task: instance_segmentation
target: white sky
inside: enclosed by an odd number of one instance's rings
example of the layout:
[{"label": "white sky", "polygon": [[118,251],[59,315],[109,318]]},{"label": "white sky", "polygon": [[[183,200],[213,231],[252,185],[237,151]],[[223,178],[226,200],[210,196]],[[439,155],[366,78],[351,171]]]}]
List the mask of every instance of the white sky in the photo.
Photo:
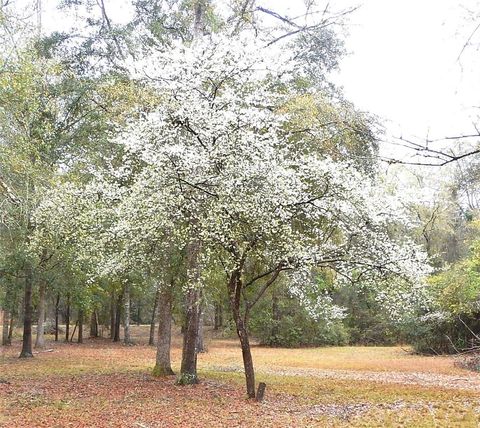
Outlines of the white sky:
[{"label": "white sky", "polygon": [[[475,131],[472,125],[476,112],[471,106],[480,105],[480,75],[475,69],[480,63],[476,58],[478,53],[473,46],[465,51],[461,63],[457,59],[463,45],[477,23],[468,20],[467,8],[480,11],[480,2],[476,0],[335,0],[329,8],[339,10],[360,4],[359,9],[350,15],[346,43],[349,56],[342,61],[340,73],[333,77],[337,84],[343,86],[346,96],[361,109],[379,116],[387,128],[388,134],[436,138]],[[259,0],[259,4],[275,10],[281,9],[293,17],[303,7],[303,0]],[[44,27],[59,27],[58,18],[47,11],[57,0],[44,0]],[[117,19],[127,14],[122,9],[122,0],[109,0],[105,2],[110,12]],[[480,30],[476,40],[480,42]]]},{"label": "white sky", "polygon": [[[468,49],[462,56],[461,63],[456,60],[473,28],[465,10],[458,1],[446,0],[365,0],[362,6],[351,19],[350,36],[347,40],[347,47],[352,53],[343,63],[338,82],[344,86],[347,96],[359,106],[389,120],[388,128],[394,132],[424,137],[428,134],[435,138],[474,130],[472,126],[472,106],[478,103],[480,85],[479,74],[473,72],[473,48]],[[473,7],[476,1],[469,1]]]},{"label": "white sky", "polygon": [[[472,107],[480,104],[480,75],[474,68],[480,64],[476,57],[478,53],[473,46],[466,50],[458,62],[457,58],[465,42],[477,23],[470,21],[467,9],[480,11],[480,3],[476,0],[355,0],[337,0],[329,5],[339,9],[357,5],[361,7],[350,15],[346,45],[349,55],[342,61],[340,73],[333,79],[343,87],[348,99],[352,101],[361,109],[372,113],[383,119],[389,133],[395,135],[437,138],[475,131],[472,124],[477,112]],[[281,4],[293,14],[295,9],[301,6],[303,0],[264,0],[264,4],[272,7]],[[480,41],[480,32],[474,40]]]}]

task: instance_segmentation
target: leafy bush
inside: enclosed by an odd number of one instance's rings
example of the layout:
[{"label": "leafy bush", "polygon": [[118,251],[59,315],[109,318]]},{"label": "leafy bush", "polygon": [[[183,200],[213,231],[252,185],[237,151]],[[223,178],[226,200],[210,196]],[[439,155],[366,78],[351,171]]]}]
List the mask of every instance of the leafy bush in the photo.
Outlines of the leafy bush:
[{"label": "leafy bush", "polygon": [[349,340],[349,336],[347,330],[339,319],[331,322],[327,322],[323,320],[314,320],[298,302],[296,299],[283,296],[278,301],[278,312],[274,317],[274,312],[271,298],[264,299],[261,310],[256,311],[249,324],[251,333],[264,345],[273,346],[292,347],[307,346],[340,345],[348,344]]},{"label": "leafy bush", "polygon": [[471,331],[478,331],[478,320],[471,317],[466,317],[452,318],[442,313],[433,313],[413,320],[405,326],[405,332],[407,340],[411,345],[415,352],[425,354],[453,354],[471,347],[475,339]]}]

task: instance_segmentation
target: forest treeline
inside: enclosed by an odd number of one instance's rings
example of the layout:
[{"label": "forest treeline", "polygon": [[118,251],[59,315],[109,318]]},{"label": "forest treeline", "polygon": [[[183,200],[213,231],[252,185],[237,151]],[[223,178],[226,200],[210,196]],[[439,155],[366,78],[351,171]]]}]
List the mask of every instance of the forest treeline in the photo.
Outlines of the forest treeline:
[{"label": "forest treeline", "polygon": [[475,157],[462,159],[441,181],[431,184],[428,175],[396,165],[386,172],[379,156],[379,125],[373,117],[358,110],[328,78],[345,54],[341,36],[344,21],[353,10],[336,10],[309,1],[296,19],[258,5],[255,0],[127,1],[131,15],[127,23],[117,24],[106,1],[79,0],[58,2],[65,16],[76,17],[75,27],[50,33],[12,0],[1,5],[0,100],[0,298],[4,316],[2,344],[10,345],[15,325],[23,328],[21,357],[32,357],[32,346],[45,347],[45,333],[55,334],[55,340],[84,340],[84,325],[89,325],[88,335],[132,343],[131,323],[151,324],[150,343],[157,345],[155,376],[173,375],[170,358],[172,321],[185,335],[178,384],[198,382],[196,363],[206,325],[224,335],[237,335],[241,345],[248,396],[255,397],[254,367],[250,350],[251,335],[267,346],[294,346],[411,343],[420,352],[451,352],[475,345],[480,326],[478,322],[478,234],[477,207],[478,166]]}]

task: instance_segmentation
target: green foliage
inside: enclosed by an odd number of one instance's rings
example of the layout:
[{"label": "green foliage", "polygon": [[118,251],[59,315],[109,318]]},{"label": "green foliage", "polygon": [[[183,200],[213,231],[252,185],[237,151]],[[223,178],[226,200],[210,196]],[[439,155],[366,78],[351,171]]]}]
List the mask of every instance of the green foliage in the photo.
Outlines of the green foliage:
[{"label": "green foliage", "polygon": [[[304,307],[296,299],[284,294],[280,296],[270,293],[259,304],[258,310],[253,313],[249,324],[251,333],[263,344],[271,346],[291,347],[306,346],[345,345],[350,341],[347,329],[340,320],[327,321],[323,320],[314,320]],[[276,289],[273,293],[277,293]]]},{"label": "green foliage", "polygon": [[415,352],[422,354],[448,354],[457,353],[471,347],[475,342],[472,331],[480,332],[480,325],[479,320],[474,317],[465,316],[455,319],[434,316],[425,316],[420,319],[413,319],[403,327],[407,341],[411,344]]},{"label": "green foliage", "polygon": [[347,309],[343,324],[348,332],[350,344],[373,345],[389,345],[397,343],[401,338],[401,334],[399,328],[377,301],[375,294],[372,290],[364,289],[360,287],[353,286],[340,289],[336,294],[336,303]]},{"label": "green foliage", "polygon": [[333,279],[327,275],[320,275],[318,279],[320,287],[332,297],[334,304],[344,308],[344,318],[326,320],[324,317],[317,320],[313,319],[310,313],[294,298],[290,297],[284,288],[279,284],[277,288],[269,293],[259,304],[259,310],[252,317],[250,323],[251,332],[265,345],[294,347],[299,346],[350,345],[390,345],[405,341],[405,331],[393,320],[382,306],[376,299],[376,295],[373,290],[355,285],[336,289],[332,284]]},{"label": "green foliage", "polygon": [[480,240],[475,238],[478,234],[478,221],[472,223],[469,229],[471,238],[469,252],[467,257],[449,266],[431,277],[429,281],[429,290],[431,301],[431,313],[415,318],[404,327],[406,335],[416,351],[423,353],[453,353],[470,347],[479,340],[475,336],[480,334]]},{"label": "green foliage", "polygon": [[[348,331],[341,321],[328,322],[324,320],[316,321],[308,317],[307,313],[295,315],[287,315],[279,321],[275,321],[267,316],[264,318],[263,323],[256,323],[252,322],[252,332],[260,339],[261,343],[271,346],[290,347],[313,346],[338,346],[348,344],[349,340]],[[278,331],[273,334],[272,331]]]}]

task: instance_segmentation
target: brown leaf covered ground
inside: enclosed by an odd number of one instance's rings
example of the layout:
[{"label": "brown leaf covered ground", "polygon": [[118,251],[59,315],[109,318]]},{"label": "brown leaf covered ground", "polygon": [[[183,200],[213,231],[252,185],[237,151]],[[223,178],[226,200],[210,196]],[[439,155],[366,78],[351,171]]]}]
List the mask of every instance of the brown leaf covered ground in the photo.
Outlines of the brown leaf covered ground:
[{"label": "brown leaf covered ground", "polygon": [[[36,354],[34,359],[18,360],[20,345],[18,339],[10,348],[0,348],[0,427],[289,427],[360,426],[477,427],[480,422],[480,375],[457,368],[452,357],[414,357],[398,347],[365,347],[286,349],[254,347],[253,353],[257,371],[257,381],[267,382],[266,400],[259,404],[245,399],[240,350],[234,340],[209,340],[207,353],[199,355],[201,384],[187,387],[176,386],[174,377],[159,380],[150,375],[154,361],[155,349],[145,345],[145,327],[136,327],[132,333],[137,342],[135,346],[116,345],[105,339],[87,340],[83,345],[48,342],[51,351]],[[180,358],[180,338],[178,334],[174,341],[173,358],[174,368],[178,369]]]}]

